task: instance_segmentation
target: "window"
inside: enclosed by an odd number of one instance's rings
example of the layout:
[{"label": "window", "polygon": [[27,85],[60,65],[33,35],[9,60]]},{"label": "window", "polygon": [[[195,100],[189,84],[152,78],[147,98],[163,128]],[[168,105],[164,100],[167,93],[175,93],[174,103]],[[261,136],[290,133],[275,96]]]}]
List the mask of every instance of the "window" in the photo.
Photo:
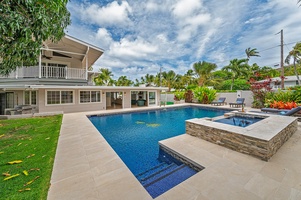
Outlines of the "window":
[{"label": "window", "polygon": [[97,102],[101,102],[101,91],[80,91],[80,103],[88,103]]},{"label": "window", "polygon": [[29,105],[36,105],[37,103],[37,91],[25,91],[24,94],[24,104]]},{"label": "window", "polygon": [[59,104],[72,104],[73,102],[73,91],[47,91],[47,103],[48,105]]},{"label": "window", "polygon": [[6,108],[13,108],[14,106],[14,93],[12,92],[7,92],[6,95]]}]

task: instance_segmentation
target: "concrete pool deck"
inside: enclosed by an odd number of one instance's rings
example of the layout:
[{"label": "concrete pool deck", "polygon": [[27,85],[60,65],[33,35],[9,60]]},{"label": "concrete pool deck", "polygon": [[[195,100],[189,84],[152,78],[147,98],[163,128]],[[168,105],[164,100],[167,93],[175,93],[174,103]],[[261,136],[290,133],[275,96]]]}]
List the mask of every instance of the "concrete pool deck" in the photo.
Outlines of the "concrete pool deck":
[{"label": "concrete pool deck", "polygon": [[[263,161],[258,159],[194,137],[186,134],[165,140],[160,142],[167,147],[202,165],[205,169],[155,199],[162,200],[192,199],[196,200],[223,199],[257,199],[301,199],[301,126],[299,122],[297,132],[288,140],[268,162]],[[152,198],[126,166],[85,115],[143,110],[146,108],[130,109],[64,114],[54,165],[48,197],[49,200],[66,199],[97,199],[112,200],[116,199],[135,200],[146,200]]]}]

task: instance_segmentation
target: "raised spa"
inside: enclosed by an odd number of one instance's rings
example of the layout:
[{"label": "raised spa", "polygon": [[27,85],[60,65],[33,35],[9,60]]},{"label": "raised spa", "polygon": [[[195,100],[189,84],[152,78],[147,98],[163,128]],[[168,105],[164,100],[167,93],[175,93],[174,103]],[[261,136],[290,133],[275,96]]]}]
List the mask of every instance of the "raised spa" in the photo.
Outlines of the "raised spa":
[{"label": "raised spa", "polygon": [[[226,114],[225,116],[213,118],[197,118],[189,120],[186,120],[186,133],[191,135],[228,148],[243,153],[248,154],[266,161],[268,161],[277,151],[291,136],[297,129],[298,123],[296,117],[290,117],[275,115],[270,116],[251,113],[244,113],[234,112]],[[248,119],[252,118],[252,121],[245,122]],[[241,126],[238,125],[243,122],[245,124]]]}]

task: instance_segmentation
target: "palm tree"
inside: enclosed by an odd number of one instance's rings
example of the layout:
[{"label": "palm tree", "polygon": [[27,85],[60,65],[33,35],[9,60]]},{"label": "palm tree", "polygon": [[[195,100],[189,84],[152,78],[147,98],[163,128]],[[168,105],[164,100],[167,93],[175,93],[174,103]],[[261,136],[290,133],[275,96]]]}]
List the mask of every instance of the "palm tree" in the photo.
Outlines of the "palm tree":
[{"label": "palm tree", "polygon": [[154,82],[155,78],[154,75],[146,74],[145,77],[145,82],[146,86],[152,86]]},{"label": "palm tree", "polygon": [[195,78],[195,74],[193,70],[191,69],[189,69],[181,78],[181,80],[183,87],[187,87],[188,85],[192,85],[197,84],[197,80]]},{"label": "palm tree", "polygon": [[290,51],[288,56],[286,57],[285,61],[288,65],[290,63],[290,59],[293,58],[294,71],[298,82],[298,85],[300,85],[300,80],[297,69],[296,64],[296,62],[299,62],[301,57],[301,43],[297,43],[293,48],[294,49]]},{"label": "palm tree", "polygon": [[256,48],[251,49],[250,47],[246,49],[245,52],[247,56],[247,64],[248,62],[250,58],[250,57],[255,56],[256,57],[260,57],[259,53]]},{"label": "palm tree", "polygon": [[162,81],[164,86],[168,87],[168,90],[170,93],[172,86],[173,88],[178,79],[178,75],[176,75],[176,73],[172,70],[168,71],[170,72],[162,72],[162,75],[163,81]]},{"label": "palm tree", "polygon": [[232,60],[231,60],[229,65],[222,68],[222,70],[229,72],[231,75],[231,77],[232,81],[230,90],[232,90],[234,82],[234,80],[241,76],[247,76],[249,72],[249,65],[247,63],[248,59],[234,59]]},{"label": "palm tree", "polygon": [[113,85],[113,81],[114,82],[112,78],[111,77],[113,76],[112,72],[108,69],[104,68],[100,68],[99,70],[100,74],[96,77],[94,79],[94,83],[95,81],[96,85],[102,85],[109,86]]},{"label": "palm tree", "polygon": [[271,78],[274,77],[278,77],[280,76],[280,72],[277,70],[272,68],[272,67],[265,66],[261,68],[260,68],[259,72],[263,78],[267,78],[267,77]]},{"label": "palm tree", "polygon": [[116,86],[129,86],[133,85],[133,81],[130,80],[126,77],[128,76],[120,76],[116,82],[115,83]]},{"label": "palm tree", "polygon": [[[297,3],[297,4],[301,3],[301,0],[298,0]],[[300,4],[299,6],[301,6]]]},{"label": "palm tree", "polygon": [[197,75],[199,79],[198,82],[199,86],[202,86],[206,84],[210,77],[212,72],[217,68],[217,65],[213,63],[205,62],[207,61],[201,61],[203,62],[198,62],[193,64],[193,68]]}]

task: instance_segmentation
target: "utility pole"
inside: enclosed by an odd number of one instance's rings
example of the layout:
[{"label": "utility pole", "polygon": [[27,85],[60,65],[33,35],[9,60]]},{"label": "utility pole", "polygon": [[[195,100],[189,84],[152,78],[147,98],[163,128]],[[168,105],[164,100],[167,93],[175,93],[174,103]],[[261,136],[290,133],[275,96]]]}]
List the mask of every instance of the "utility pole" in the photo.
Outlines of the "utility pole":
[{"label": "utility pole", "polygon": [[159,87],[161,87],[161,79],[162,67],[160,67],[159,82],[160,82],[159,85],[160,83]]},{"label": "utility pole", "polygon": [[281,50],[281,59],[280,63],[281,69],[281,89],[284,90],[284,70],[283,55],[283,30],[280,31],[281,37],[281,46],[280,44]]}]

